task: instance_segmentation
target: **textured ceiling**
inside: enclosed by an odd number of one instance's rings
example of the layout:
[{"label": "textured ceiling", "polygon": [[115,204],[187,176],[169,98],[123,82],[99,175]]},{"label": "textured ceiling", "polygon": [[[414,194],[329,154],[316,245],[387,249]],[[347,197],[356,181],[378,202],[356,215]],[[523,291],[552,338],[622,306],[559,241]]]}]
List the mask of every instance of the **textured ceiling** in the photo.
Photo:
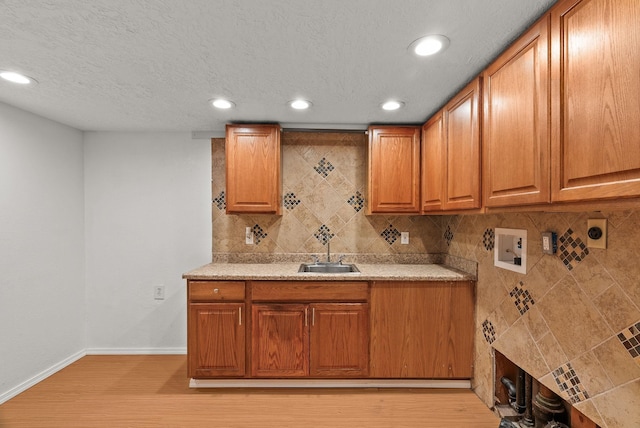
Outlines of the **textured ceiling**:
[{"label": "textured ceiling", "polygon": [[[257,122],[268,121],[307,127],[365,126],[371,123],[422,123],[555,2],[552,0],[203,0],[0,0],[0,69],[20,71],[40,81],[38,85],[23,88],[0,80],[0,101],[83,130],[172,131],[222,131],[226,122],[237,121]],[[407,46],[422,35],[444,34],[452,40],[448,49],[435,57],[417,58],[407,53]],[[236,108],[220,113],[209,106],[208,100],[221,95],[235,101]],[[309,111],[292,111],[285,103],[298,96],[314,102]],[[406,102],[405,108],[391,113],[380,110],[380,103],[392,97]]]}]

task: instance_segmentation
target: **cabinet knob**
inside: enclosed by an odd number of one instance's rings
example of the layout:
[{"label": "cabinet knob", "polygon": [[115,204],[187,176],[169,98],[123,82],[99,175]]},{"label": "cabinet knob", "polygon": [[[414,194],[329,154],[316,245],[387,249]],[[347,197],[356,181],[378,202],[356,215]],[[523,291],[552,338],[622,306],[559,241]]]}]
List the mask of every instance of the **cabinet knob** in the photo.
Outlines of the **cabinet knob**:
[{"label": "cabinet knob", "polygon": [[216,288],[213,290],[215,294],[218,294],[219,293],[219,289],[217,288]]}]

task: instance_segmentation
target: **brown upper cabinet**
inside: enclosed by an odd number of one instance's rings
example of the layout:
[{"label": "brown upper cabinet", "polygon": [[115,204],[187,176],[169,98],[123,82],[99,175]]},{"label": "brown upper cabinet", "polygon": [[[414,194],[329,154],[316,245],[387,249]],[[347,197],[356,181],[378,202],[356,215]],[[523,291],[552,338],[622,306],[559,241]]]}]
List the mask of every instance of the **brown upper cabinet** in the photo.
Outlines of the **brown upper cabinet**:
[{"label": "brown upper cabinet", "polygon": [[481,196],[481,181],[480,111],[480,78],[476,78],[461,91],[439,112],[430,119],[423,127],[422,152],[422,212],[453,211],[480,208],[482,203]]},{"label": "brown upper cabinet", "polygon": [[252,213],[275,214],[279,215],[281,211],[281,164],[280,131],[279,125],[227,125],[225,150],[226,162],[226,212],[230,214]]},{"label": "brown upper cabinet", "polygon": [[368,203],[367,214],[389,213],[404,214],[420,214],[420,128],[415,126],[371,126],[368,131],[369,140],[368,155]]},{"label": "brown upper cabinet", "polygon": [[640,35],[637,28],[640,17],[640,3],[636,0],[560,0],[551,11],[551,66],[552,74],[551,85],[552,107],[551,113],[552,145],[552,201],[579,201],[640,196],[640,62]]},{"label": "brown upper cabinet", "polygon": [[484,206],[491,207],[538,204],[550,202],[550,160],[549,99],[549,16],[547,15],[533,26],[484,71],[483,76],[483,181]]}]

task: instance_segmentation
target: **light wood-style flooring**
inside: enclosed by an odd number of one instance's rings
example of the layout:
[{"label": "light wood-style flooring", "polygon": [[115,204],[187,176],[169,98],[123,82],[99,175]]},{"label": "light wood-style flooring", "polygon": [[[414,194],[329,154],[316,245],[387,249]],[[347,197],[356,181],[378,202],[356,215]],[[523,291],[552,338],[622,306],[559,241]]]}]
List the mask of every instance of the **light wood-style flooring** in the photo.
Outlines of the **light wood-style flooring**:
[{"label": "light wood-style flooring", "polygon": [[262,428],[305,427],[359,428],[418,427],[497,428],[499,420],[470,390],[318,389],[189,389],[186,374],[186,355],[145,355],[141,356],[86,356],[0,406],[0,427],[66,427],[258,427]]}]

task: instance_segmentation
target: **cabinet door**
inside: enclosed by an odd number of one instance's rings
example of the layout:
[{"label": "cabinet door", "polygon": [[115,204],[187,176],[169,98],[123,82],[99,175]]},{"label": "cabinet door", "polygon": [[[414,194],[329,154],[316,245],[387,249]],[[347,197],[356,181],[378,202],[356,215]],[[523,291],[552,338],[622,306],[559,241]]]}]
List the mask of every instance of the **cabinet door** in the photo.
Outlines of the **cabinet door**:
[{"label": "cabinet door", "polygon": [[292,377],[309,376],[309,356],[308,309],[306,305],[300,304],[253,304],[252,309],[252,354],[251,358],[252,376],[261,377]]},{"label": "cabinet door", "polygon": [[[470,282],[387,282],[381,281],[373,283],[371,291],[371,311],[370,376],[380,378],[470,378],[473,353],[473,296]],[[455,300],[459,298],[466,298],[463,304]],[[471,305],[467,300],[471,296]]]},{"label": "cabinet door", "polygon": [[447,148],[446,158],[447,172],[447,179],[444,209],[449,210],[479,208],[481,205],[480,170],[480,139],[479,118],[480,80],[478,77],[468,85],[444,107]]},{"label": "cabinet door", "polygon": [[483,177],[485,206],[491,207],[533,204],[550,202],[550,132],[548,124],[549,104],[549,27],[547,14],[485,70],[483,77],[483,99],[484,105],[483,128]]},{"label": "cabinet door", "polygon": [[422,162],[422,190],[421,194],[422,212],[439,211],[443,209],[446,179],[446,143],[444,131],[444,119],[443,112],[439,111],[422,128],[421,144],[422,150],[421,154]]},{"label": "cabinet door", "polygon": [[310,304],[311,315],[310,352],[310,375],[320,377],[362,377],[367,376],[369,355],[368,351],[369,327],[367,304],[363,303],[343,304],[328,304]]},{"label": "cabinet door", "polygon": [[188,372],[190,377],[197,378],[244,376],[245,372],[245,328],[243,320],[244,312],[244,303],[197,303],[189,305],[188,350]]},{"label": "cabinet door", "polygon": [[420,127],[369,127],[368,178],[368,203],[367,210],[368,214],[383,213],[397,213],[404,214],[420,212],[419,192],[420,180]]},{"label": "cabinet door", "polygon": [[640,2],[633,0],[560,0],[551,11],[552,61],[552,197],[552,201],[575,201],[640,196],[640,104],[638,95],[640,91],[640,35],[637,30],[640,19]]},{"label": "cabinet door", "polygon": [[257,213],[280,214],[281,184],[281,174],[280,129],[278,125],[227,125],[225,149],[226,163],[226,213]]}]

